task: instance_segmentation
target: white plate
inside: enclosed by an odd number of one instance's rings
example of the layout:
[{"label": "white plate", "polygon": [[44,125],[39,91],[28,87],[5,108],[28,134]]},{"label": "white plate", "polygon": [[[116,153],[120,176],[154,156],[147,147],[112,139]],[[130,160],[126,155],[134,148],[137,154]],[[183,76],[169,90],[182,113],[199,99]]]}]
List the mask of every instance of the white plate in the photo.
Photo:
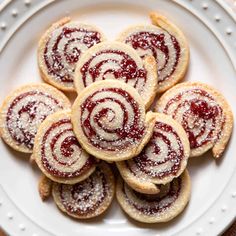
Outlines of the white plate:
[{"label": "white plate", "polygon": [[[118,0],[114,1],[102,0],[89,0],[85,1],[73,0],[56,1],[48,0],[8,0],[2,5],[0,15],[0,80],[1,84],[0,95],[0,102],[13,89],[22,84],[35,81],[41,81],[37,68],[36,53],[38,39],[50,23],[68,14],[74,19],[94,23],[103,29],[109,39],[113,39],[122,29],[131,24],[144,22],[148,22],[148,11],[156,10],[168,17],[182,29],[189,40],[191,52],[191,63],[185,80],[206,82],[218,88],[226,97],[236,115],[236,74],[235,70],[236,60],[236,32],[235,22],[229,12],[217,1],[178,0],[174,1],[160,0]],[[44,203],[40,200],[37,190],[37,183],[39,172],[35,169],[31,168],[26,157],[8,148],[4,143],[0,141],[0,225],[12,235],[39,236],[55,235],[60,236],[82,235],[97,236],[106,234],[119,235],[123,234],[130,235],[218,235],[232,221],[236,214],[236,163],[235,154],[236,138],[234,133],[227,150],[220,161],[214,161],[210,154],[199,158],[190,159],[189,166],[192,182],[192,195],[189,205],[183,213],[170,223],[153,225],[145,225],[134,222],[124,214],[115,201],[103,218],[83,222],[72,220],[61,213],[52,201]]]}]

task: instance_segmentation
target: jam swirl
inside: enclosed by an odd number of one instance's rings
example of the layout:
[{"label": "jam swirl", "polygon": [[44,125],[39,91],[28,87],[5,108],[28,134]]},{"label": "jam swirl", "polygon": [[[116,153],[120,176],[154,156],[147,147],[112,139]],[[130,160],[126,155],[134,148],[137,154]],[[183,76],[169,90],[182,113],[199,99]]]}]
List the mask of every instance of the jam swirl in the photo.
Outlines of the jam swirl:
[{"label": "jam swirl", "polygon": [[99,32],[85,29],[76,27],[72,24],[68,24],[61,27],[52,32],[46,44],[44,51],[44,61],[48,71],[48,74],[52,75],[57,81],[73,86],[73,77],[75,66],[83,52],[94,45],[101,42],[101,36]]},{"label": "jam swirl", "polygon": [[158,83],[160,84],[169,79],[174,73],[179,63],[181,51],[179,43],[175,37],[166,31],[162,30],[157,30],[155,31],[145,31],[137,32],[132,34],[126,38],[125,43],[133,47],[139,54],[143,59],[147,55],[152,55],[156,59],[158,66]]},{"label": "jam swirl", "polygon": [[225,117],[222,109],[219,105],[214,99],[208,92],[197,88],[193,89],[187,90],[176,95],[168,101],[164,108],[163,107],[163,112],[170,115],[180,123],[181,123],[187,134],[190,142],[191,149],[197,148],[210,143],[213,143],[219,138],[220,132],[223,128],[225,120]]},{"label": "jam swirl", "polygon": [[84,87],[86,87],[92,83],[100,80],[111,79],[117,79],[123,82],[127,83],[137,89],[139,93],[142,93],[147,79],[147,73],[145,69],[141,67],[141,68],[137,65],[136,61],[129,55],[123,51],[119,50],[112,49],[102,50],[102,51],[98,52],[94,55],[85,63],[81,66],[80,70],[82,77]]},{"label": "jam swirl", "polygon": [[143,179],[152,181],[154,177],[156,179],[161,179],[167,176],[176,176],[180,169],[181,168],[182,160],[184,157],[184,148],[181,140],[179,136],[173,128],[169,125],[160,121],[156,121],[152,137],[141,153],[136,157],[130,160],[125,161],[126,163],[126,167],[131,171],[134,176],[139,177]]},{"label": "jam swirl", "polygon": [[93,146],[102,150],[113,151],[121,151],[140,142],[145,132],[144,120],[141,119],[141,110],[137,101],[126,91],[121,88],[114,88],[110,87],[108,88],[101,89],[88,96],[87,98],[81,105],[81,117],[80,121],[84,135],[86,136],[88,140]]},{"label": "jam swirl", "polygon": [[38,126],[40,125],[47,116],[59,110],[64,109],[61,103],[50,95],[42,92],[36,91],[30,91],[22,94],[17,97],[13,100],[9,106],[6,117],[7,127],[9,133],[12,139],[16,141],[19,145],[23,145],[28,148],[32,150],[33,149],[34,141]]},{"label": "jam swirl", "polygon": [[122,190],[125,197],[125,199],[128,203],[130,205],[142,214],[144,214],[148,216],[153,216],[158,215],[167,211],[172,207],[173,207],[180,194],[180,193],[182,186],[182,181],[181,177],[175,179],[164,188],[166,189],[157,194],[144,194],[137,192],[129,187],[126,183],[123,182],[123,186]]},{"label": "jam swirl", "polygon": [[45,169],[54,176],[61,178],[71,178],[79,176],[83,174],[87,171],[94,166],[95,162],[94,158],[86,153],[81,147],[73,132],[71,121],[72,120],[64,118],[52,124],[45,132],[42,139],[41,153],[41,157],[42,163]]},{"label": "jam swirl", "polygon": [[105,174],[102,169],[98,166],[93,174],[85,180],[76,184],[72,185],[68,185],[62,184],[59,185],[59,190],[60,200],[67,212],[76,215],[82,216],[87,214],[91,214],[99,209],[99,208],[109,196],[109,185]]}]

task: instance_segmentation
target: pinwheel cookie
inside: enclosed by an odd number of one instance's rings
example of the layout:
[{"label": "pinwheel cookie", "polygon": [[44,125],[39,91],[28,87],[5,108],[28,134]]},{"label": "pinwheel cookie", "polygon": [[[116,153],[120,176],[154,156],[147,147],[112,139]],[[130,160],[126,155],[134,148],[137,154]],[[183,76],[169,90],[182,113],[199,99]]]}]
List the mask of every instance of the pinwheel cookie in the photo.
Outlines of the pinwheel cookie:
[{"label": "pinwheel cookie", "polygon": [[155,59],[157,63],[158,67],[158,92],[162,92],[168,89],[178,82],[185,74],[188,65],[189,59],[189,49],[187,41],[185,37],[181,31],[172,23],[164,17],[155,13],[151,13],[150,15],[153,25],[136,25],[128,28],[121,33],[117,40],[127,44],[135,49],[142,58],[148,55],[152,55]]},{"label": "pinwheel cookie", "polygon": [[170,117],[166,115],[158,113],[155,113],[155,124],[152,136],[141,153],[132,159],[116,163],[121,175],[126,182],[135,190],[142,193],[155,194],[159,192],[159,186],[156,185],[169,183],[175,178],[179,176],[185,170],[190,152],[188,137],[181,125]]},{"label": "pinwheel cookie", "polygon": [[31,84],[21,87],[14,91],[5,99],[1,108],[0,122],[1,126],[0,129],[1,135],[5,142],[15,150],[27,153],[32,153],[34,144],[35,135],[39,126],[47,116],[57,111],[70,108],[71,104],[64,94],[59,91],[51,86],[44,84],[40,83],[38,84]]},{"label": "pinwheel cookie", "polygon": [[73,185],[69,185],[54,183],[53,186],[53,191],[52,191],[55,202],[59,208],[61,210],[67,214],[75,218],[82,219],[86,219],[95,217],[105,212],[110,205],[112,201],[115,191],[115,186],[114,177],[112,172],[108,164],[104,163],[100,163],[96,168],[93,174],[85,180],[79,183]]},{"label": "pinwheel cookie", "polygon": [[159,100],[156,106],[156,111],[171,115],[175,120],[181,123],[187,134],[189,139],[191,151],[190,156],[198,156],[211,149],[215,158],[219,158],[222,154],[230,138],[233,126],[233,115],[230,106],[222,95],[215,89],[205,84],[198,82],[187,82],[175,86],[164,94],[162,96]]},{"label": "pinwheel cookie", "polygon": [[156,94],[157,88],[157,68],[155,60],[152,56],[148,56],[142,60],[134,49],[130,47],[125,44],[118,42],[105,42],[100,44],[96,45],[87,51],[81,58],[76,68],[75,75],[75,86],[78,93],[80,93],[84,88],[97,81],[108,79],[115,79],[127,83],[135,88],[139,93],[144,101],[146,108],[150,106],[154,99]]},{"label": "pinwheel cookie", "polygon": [[78,62],[82,54],[89,48],[96,44],[101,42],[105,40],[103,33],[96,27],[91,25],[71,21],[70,18],[66,17],[53,24],[45,33],[40,40],[38,48],[38,63],[40,71],[42,76],[45,81],[60,89],[68,91],[74,91],[74,72],[76,63]]},{"label": "pinwheel cookie", "polygon": [[68,184],[73,184],[81,181],[87,178],[95,169],[95,159],[82,149],[73,131],[72,127],[71,118],[71,114],[70,110],[65,110],[53,114],[49,116],[45,120],[40,126],[38,130],[37,134],[35,138],[35,143],[33,152],[33,156],[37,164],[40,169],[47,177],[56,182]]},{"label": "pinwheel cookie", "polygon": [[74,130],[77,137],[82,146],[91,154],[100,159],[108,161],[116,161],[129,159],[138,154],[139,154],[152,135],[152,131],[154,124],[154,118],[151,112],[145,115],[145,109],[143,101],[137,91],[132,87],[120,81],[106,80],[105,81],[95,82],[80,93],[72,108],[72,121]]},{"label": "pinwheel cookie", "polygon": [[186,169],[183,174],[179,177],[175,179],[170,183],[166,185],[161,187],[160,193],[156,194],[145,194],[137,192],[131,188],[120,178],[118,181],[116,191],[116,196],[119,203],[123,210],[132,218],[138,221],[146,223],[154,223],[165,222],[169,221],[181,213],[189,201],[191,188],[190,178]]}]

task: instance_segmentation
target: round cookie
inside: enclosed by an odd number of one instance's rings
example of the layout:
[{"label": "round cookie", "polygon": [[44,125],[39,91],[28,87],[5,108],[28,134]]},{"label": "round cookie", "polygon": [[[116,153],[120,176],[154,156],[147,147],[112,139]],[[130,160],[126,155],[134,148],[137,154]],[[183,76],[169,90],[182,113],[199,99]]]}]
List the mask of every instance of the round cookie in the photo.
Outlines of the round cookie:
[{"label": "round cookie", "polygon": [[90,25],[77,22],[73,22],[69,17],[66,17],[53,24],[44,34],[41,38],[39,42],[38,51],[38,63],[41,75],[43,79],[47,82],[51,84],[59,89],[67,91],[74,91],[74,72],[76,64],[79,60],[82,54],[92,46],[105,40],[105,37],[101,31],[97,27]]},{"label": "round cookie", "polygon": [[75,86],[78,94],[86,87],[97,81],[105,80],[110,79],[115,79],[126,83],[130,85],[136,89],[139,93],[144,101],[146,108],[148,108],[152,103],[155,97],[157,89],[157,68],[155,60],[152,56],[148,56],[142,60],[134,49],[130,47],[125,44],[118,42],[103,42],[93,47],[86,52],[81,58],[76,68],[75,75]]},{"label": "round cookie", "polygon": [[95,217],[101,214],[107,210],[111,203],[113,199],[115,191],[115,183],[113,174],[110,168],[107,164],[103,162],[98,165],[92,175],[91,175],[85,180],[79,183],[73,185],[69,185],[54,183],[52,192],[54,200],[60,210],[71,216],[75,218],[82,219],[86,219]]},{"label": "round cookie", "polygon": [[170,183],[166,185],[161,187],[160,193],[153,195],[145,194],[137,192],[131,188],[120,178],[119,178],[116,189],[116,195],[118,202],[124,211],[132,218],[140,222],[147,223],[154,223],[167,222],[169,221],[181,213],[186,206],[189,200],[191,191],[191,187],[190,178],[186,169],[181,176],[175,179]]},{"label": "round cookie", "polygon": [[93,83],[81,92],[74,103],[72,109],[72,120],[74,131],[79,141],[85,150],[95,157],[108,161],[117,161],[129,159],[139,154],[152,135],[152,131],[154,124],[154,118],[151,113],[145,114],[145,109],[143,101],[137,91],[132,87],[120,81],[108,80]]},{"label": "round cookie", "polygon": [[187,135],[181,125],[170,117],[166,115],[158,113],[155,113],[155,124],[152,136],[148,143],[139,155],[129,160],[118,162],[116,164],[122,177],[130,187],[139,192],[149,194],[157,194],[159,191],[159,184],[166,184],[170,182],[175,178],[181,175],[184,170],[185,170],[190,153],[190,147]]},{"label": "round cookie", "polygon": [[179,29],[165,17],[157,14],[158,13],[151,13],[150,15],[153,25],[135,25],[128,28],[121,33],[117,39],[119,41],[125,43],[135,49],[141,58],[150,55],[154,57],[158,66],[158,85],[157,92],[163,92],[171,87],[183,78],[187,69],[189,61],[189,49],[187,41],[180,29]]},{"label": "round cookie", "polygon": [[35,138],[35,143],[33,151],[33,157],[41,171],[50,179],[56,182],[68,184],[73,184],[81,181],[87,178],[95,169],[95,159],[91,156],[84,150],[83,150],[74,134],[72,125],[71,120],[71,110],[64,110],[53,114],[47,117],[44,121],[39,127],[38,131]]},{"label": "round cookie", "polygon": [[186,82],[175,86],[165,93],[159,100],[156,106],[156,111],[170,115],[182,125],[188,136],[191,150],[190,156],[199,156],[211,149],[215,158],[219,158],[224,151],[232,132],[233,124],[233,115],[230,106],[220,92],[208,85],[198,82]]},{"label": "round cookie", "polygon": [[33,149],[35,135],[39,126],[47,116],[57,111],[70,108],[71,106],[70,102],[65,95],[53,87],[46,84],[40,83],[38,84],[31,84],[23,86],[19,88],[14,91],[5,99],[1,108],[0,122],[1,124],[0,130],[1,136],[6,143],[14,149],[18,151],[28,153],[32,153]]}]

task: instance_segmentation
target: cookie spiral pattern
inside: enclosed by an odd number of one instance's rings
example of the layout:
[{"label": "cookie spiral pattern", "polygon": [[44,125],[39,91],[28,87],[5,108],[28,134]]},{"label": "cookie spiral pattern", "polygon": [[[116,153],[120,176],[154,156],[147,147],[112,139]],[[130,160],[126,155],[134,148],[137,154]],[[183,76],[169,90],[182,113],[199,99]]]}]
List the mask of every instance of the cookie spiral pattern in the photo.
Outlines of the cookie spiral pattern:
[{"label": "cookie spiral pattern", "polygon": [[[154,25],[141,25],[133,26],[129,28],[122,32],[118,39],[120,41],[127,44],[136,50],[141,58],[143,58],[148,55],[150,55],[154,57],[158,66],[158,91],[161,92],[165,91],[179,81],[183,76],[187,67],[188,55],[188,46],[186,41],[182,33],[166,19],[164,17],[158,16],[155,14],[152,17]],[[164,25],[162,24],[164,21]]]},{"label": "cookie spiral pattern", "polygon": [[34,84],[25,86],[13,92],[4,102],[1,111],[1,124],[3,124],[2,129],[1,128],[3,138],[7,143],[15,149],[19,151],[31,153],[34,145],[34,139],[37,132],[38,127],[44,120],[47,116],[57,111],[70,107],[70,103],[66,97],[62,93],[50,86],[43,84]]},{"label": "cookie spiral pattern", "polygon": [[142,58],[148,54],[154,56],[159,66],[158,69],[158,76],[159,80],[158,83],[160,84],[164,81],[170,78],[170,77],[174,72],[179,61],[180,57],[180,47],[178,42],[175,37],[171,35],[163,30],[153,27],[158,32],[152,32],[144,31],[135,33],[130,36],[126,39],[125,43],[133,47],[134,49],[139,51],[139,54]]},{"label": "cookie spiral pattern", "polygon": [[75,66],[78,61],[83,53],[88,49],[94,45],[101,42],[104,38],[102,33],[96,28],[92,26],[74,22],[70,22],[70,18],[65,18],[58,22],[53,25],[46,33],[42,38],[39,45],[39,66],[42,71],[44,79],[48,82],[61,89],[66,90],[74,90],[74,76]]},{"label": "cookie spiral pattern", "polygon": [[78,93],[82,91],[86,87],[95,82],[108,79],[115,79],[126,83],[135,88],[143,98],[145,102],[149,104],[152,100],[156,93],[155,89],[157,85],[157,75],[155,75],[156,67],[154,58],[150,57],[146,58],[145,65],[138,55],[132,48],[128,47],[124,44],[116,42],[106,42],[95,46],[88,51],[81,59],[77,66],[75,74],[75,85]]},{"label": "cookie spiral pattern", "polygon": [[117,163],[117,166],[124,180],[133,188],[137,191],[150,194],[154,194],[160,191],[156,185],[157,184],[165,184],[170,182],[181,174],[186,167],[188,158],[190,153],[188,138],[182,127],[167,115],[155,113],[155,124],[152,136],[148,143],[139,155],[129,160]]},{"label": "cookie spiral pattern", "polygon": [[74,104],[72,110],[72,120],[74,129],[78,139],[87,151],[99,158],[107,160],[111,158],[117,159],[128,158],[129,153],[135,152],[146,138],[150,136],[147,132],[145,121],[145,109],[142,100],[135,89],[121,82],[108,80],[109,81],[101,81],[93,84],[83,91]]},{"label": "cookie spiral pattern", "polygon": [[170,183],[165,186],[162,186],[160,193],[150,195],[137,192],[131,188],[120,178],[117,185],[116,194],[118,201],[122,208],[129,216],[138,221],[146,223],[153,223],[166,222],[172,219],[182,212],[188,202],[190,195],[190,180],[187,169],[181,176],[175,179]]},{"label": "cookie spiral pattern", "polygon": [[[176,86],[164,94],[158,102],[156,110],[170,115],[182,125],[188,136],[190,144],[192,156],[199,155],[205,152],[214,146],[220,141],[224,147],[225,146],[230,136],[232,129],[232,113],[230,107],[220,93],[209,86],[199,83],[187,83],[183,83]],[[223,149],[216,151],[215,156],[217,157],[222,154]]]},{"label": "cookie spiral pattern", "polygon": [[71,113],[68,109],[68,111],[60,111],[48,117],[42,124],[39,129],[35,139],[35,146],[33,154],[36,161],[39,167],[47,177],[57,182],[63,183],[70,184],[76,183],[85,179],[94,171],[95,167],[95,161],[93,157],[88,154],[85,150],[83,150],[74,134],[71,121]]},{"label": "cookie spiral pattern", "polygon": [[73,185],[69,185],[54,183],[53,188],[53,196],[56,203],[60,209],[69,215],[76,218],[82,219],[91,218],[99,215],[103,213],[110,205],[113,198],[114,192],[114,178],[112,173],[108,165],[104,163],[97,165],[95,172],[89,177],[85,180],[79,183]]}]

